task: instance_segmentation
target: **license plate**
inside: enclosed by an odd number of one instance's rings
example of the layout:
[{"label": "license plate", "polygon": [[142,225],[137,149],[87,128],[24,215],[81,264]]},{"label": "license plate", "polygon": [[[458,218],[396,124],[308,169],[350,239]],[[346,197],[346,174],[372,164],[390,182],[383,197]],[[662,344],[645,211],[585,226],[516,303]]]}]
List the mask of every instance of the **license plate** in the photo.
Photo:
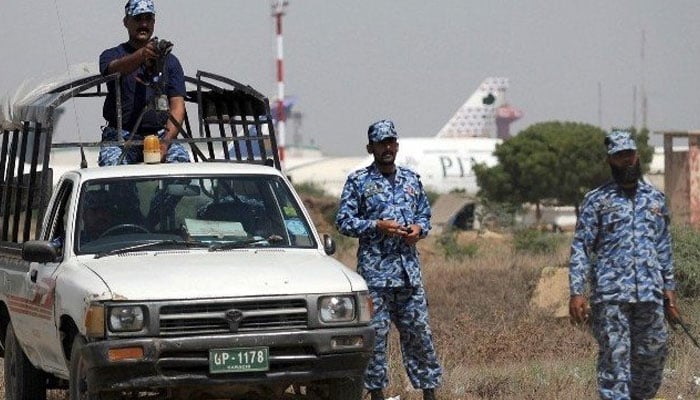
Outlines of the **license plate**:
[{"label": "license plate", "polygon": [[209,365],[210,373],[229,373],[246,372],[265,371],[269,370],[269,347],[250,347],[248,348],[218,349],[211,349],[209,352]]}]

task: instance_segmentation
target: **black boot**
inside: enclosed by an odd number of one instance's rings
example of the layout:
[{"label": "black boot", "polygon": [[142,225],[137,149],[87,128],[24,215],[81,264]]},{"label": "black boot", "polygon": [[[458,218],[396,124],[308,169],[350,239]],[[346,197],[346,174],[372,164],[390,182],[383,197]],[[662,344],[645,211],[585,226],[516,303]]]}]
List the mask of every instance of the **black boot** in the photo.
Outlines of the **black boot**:
[{"label": "black boot", "polygon": [[375,389],[369,391],[371,400],[385,400],[382,389]]},{"label": "black boot", "polygon": [[426,400],[435,400],[436,398],[434,393],[434,389],[424,389],[423,392],[423,399]]}]

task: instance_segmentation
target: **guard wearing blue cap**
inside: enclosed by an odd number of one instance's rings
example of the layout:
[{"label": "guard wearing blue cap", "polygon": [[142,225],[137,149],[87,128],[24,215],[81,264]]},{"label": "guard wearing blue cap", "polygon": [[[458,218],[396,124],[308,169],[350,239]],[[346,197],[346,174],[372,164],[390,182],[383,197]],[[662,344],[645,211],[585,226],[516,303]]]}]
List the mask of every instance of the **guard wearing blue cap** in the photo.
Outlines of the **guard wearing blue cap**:
[{"label": "guard wearing blue cap", "polygon": [[371,165],[350,174],[344,186],[336,219],[336,225],[342,234],[359,238],[357,270],[366,281],[374,304],[374,314],[372,322],[376,332],[376,342],[374,352],[367,369],[364,386],[369,390],[372,400],[384,400],[383,390],[388,384],[387,340],[391,322],[395,324],[399,332],[405,368],[413,386],[423,390],[425,400],[435,400],[435,388],[441,384],[442,370],[437,359],[428,318],[427,304],[416,244],[421,239],[426,237],[431,227],[430,221],[431,213],[427,197],[418,175],[409,169],[395,165],[395,158],[399,148],[397,131],[391,120],[381,120],[369,125],[367,151],[375,157]]},{"label": "guard wearing blue cap", "polygon": [[676,299],[669,216],[663,193],[641,179],[641,169],[635,140],[629,131],[613,131],[604,138],[613,180],[586,194],[582,203],[571,248],[570,269],[570,299],[569,308],[572,324],[590,322],[599,346],[597,369],[598,392],[601,399],[652,399],[661,384],[667,352],[668,333],[664,317],[674,324],[680,317]]},{"label": "guard wearing blue cap", "polygon": [[396,131],[395,127],[392,121],[388,120],[380,120],[370,125],[368,129],[368,145],[374,143],[378,143],[382,142],[386,140],[393,140],[395,143],[398,139],[398,135]]},{"label": "guard wearing blue cap", "polygon": [[[160,139],[162,161],[171,162],[189,162],[189,156],[182,144],[170,144],[178,136],[178,127],[168,118],[172,116],[179,124],[184,120],[185,110],[185,83],[183,69],[178,59],[170,51],[173,45],[166,41],[158,41],[153,37],[156,11],[153,0],[130,0],[125,4],[123,22],[130,40],[113,48],[105,50],[99,57],[100,72],[105,76],[116,73],[121,75],[121,92],[122,132],[117,133],[116,90],[114,82],[108,82],[108,90],[103,109],[103,115],[108,125],[103,129],[102,138],[103,142],[118,142],[120,133],[124,139],[141,140],[148,135],[158,135]],[[130,146],[122,156],[122,147],[114,145],[102,145],[98,161],[99,165],[114,165],[120,161],[125,164],[143,162],[143,146]]]}]

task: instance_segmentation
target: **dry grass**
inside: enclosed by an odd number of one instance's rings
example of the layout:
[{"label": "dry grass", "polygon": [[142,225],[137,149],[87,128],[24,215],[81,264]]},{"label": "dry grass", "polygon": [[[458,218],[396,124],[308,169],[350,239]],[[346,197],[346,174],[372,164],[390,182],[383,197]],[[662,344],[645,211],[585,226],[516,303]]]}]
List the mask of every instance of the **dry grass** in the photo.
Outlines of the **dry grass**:
[{"label": "dry grass", "polygon": [[[428,295],[431,323],[437,349],[445,371],[444,382],[438,393],[442,399],[524,399],[551,400],[596,398],[595,361],[597,346],[590,332],[570,326],[568,319],[554,318],[552,311],[533,308],[530,300],[544,267],[558,267],[566,265],[568,253],[568,240],[563,240],[559,250],[554,254],[537,256],[516,253],[507,237],[477,237],[473,234],[462,234],[461,243],[477,243],[479,251],[475,257],[458,262],[443,259],[435,238],[429,238],[419,243],[422,254],[424,280]],[[699,399],[700,361],[697,356],[699,352],[680,331],[671,335],[672,352],[666,367],[666,377],[658,397],[668,399]],[[391,383],[387,393],[401,396],[402,400],[421,400],[420,392],[412,388],[401,364],[397,332],[392,330],[390,343],[391,365]],[[684,314],[688,320],[700,321],[700,306],[684,300]],[[339,255],[344,260],[348,255]]]}]

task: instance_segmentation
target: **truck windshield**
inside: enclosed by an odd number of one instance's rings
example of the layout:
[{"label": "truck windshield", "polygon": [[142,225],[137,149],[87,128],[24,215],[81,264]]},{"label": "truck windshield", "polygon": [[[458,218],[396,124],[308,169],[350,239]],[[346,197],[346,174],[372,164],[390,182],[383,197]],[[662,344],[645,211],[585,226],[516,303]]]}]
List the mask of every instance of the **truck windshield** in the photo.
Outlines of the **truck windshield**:
[{"label": "truck windshield", "polygon": [[316,243],[308,222],[286,184],[276,176],[247,175],[241,176],[164,177],[102,180],[87,181],[82,187],[76,225],[75,250],[77,254],[104,254],[119,249],[138,248],[141,243],[160,243],[171,248],[179,243],[201,242],[215,249],[237,248],[251,246],[314,248]]}]

